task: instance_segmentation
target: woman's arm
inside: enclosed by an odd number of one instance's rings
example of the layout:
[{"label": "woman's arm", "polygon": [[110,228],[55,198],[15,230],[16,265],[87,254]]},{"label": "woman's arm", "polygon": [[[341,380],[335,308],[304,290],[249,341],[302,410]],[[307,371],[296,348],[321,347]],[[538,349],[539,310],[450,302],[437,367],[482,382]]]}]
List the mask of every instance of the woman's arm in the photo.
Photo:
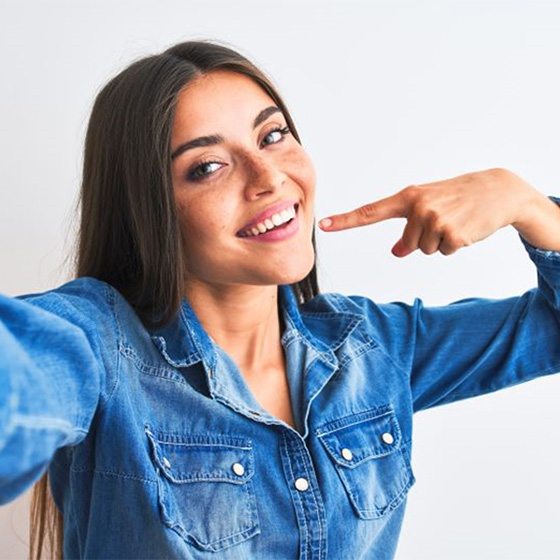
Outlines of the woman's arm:
[{"label": "woman's arm", "polygon": [[560,370],[560,198],[542,196],[517,175],[502,169],[491,169],[429,184],[409,187],[392,196],[345,214],[333,216],[332,231],[368,224],[393,217],[407,217],[407,224],[401,238],[392,249],[395,256],[405,256],[418,248],[427,254],[439,251],[447,255],[484,238],[500,228],[510,224],[517,228],[521,240],[537,269],[537,287],[519,296],[502,299],[468,298],[440,307],[426,307],[418,297],[412,306],[398,301],[380,305],[362,296],[349,296],[369,322],[369,328],[408,377],[415,411],[490,392]]},{"label": "woman's arm", "polygon": [[467,298],[442,306],[426,307],[418,297],[412,305],[402,302],[376,303],[363,296],[350,296],[349,299],[366,318],[370,331],[403,372],[409,382],[414,412],[491,392],[546,375],[560,372],[560,252],[542,250],[532,246],[519,236],[537,268],[538,286],[518,296],[501,299]]},{"label": "woman's arm", "polygon": [[99,401],[107,390],[106,369],[117,359],[111,348],[110,338],[103,342],[102,338],[115,333],[105,296],[105,288],[96,281],[81,279],[47,293],[13,298],[0,295],[0,503],[6,503],[23,492],[40,477],[58,448],[78,444],[86,437]]}]

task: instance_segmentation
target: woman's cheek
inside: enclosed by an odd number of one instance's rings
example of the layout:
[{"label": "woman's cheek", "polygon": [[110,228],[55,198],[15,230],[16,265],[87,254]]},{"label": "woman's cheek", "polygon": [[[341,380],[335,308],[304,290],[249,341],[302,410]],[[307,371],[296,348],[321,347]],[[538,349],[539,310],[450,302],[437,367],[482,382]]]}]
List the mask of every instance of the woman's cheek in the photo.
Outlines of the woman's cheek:
[{"label": "woman's cheek", "polygon": [[315,168],[312,160],[308,153],[301,147],[297,146],[288,154],[290,170],[290,174],[295,181],[308,191],[314,191],[316,176]]}]

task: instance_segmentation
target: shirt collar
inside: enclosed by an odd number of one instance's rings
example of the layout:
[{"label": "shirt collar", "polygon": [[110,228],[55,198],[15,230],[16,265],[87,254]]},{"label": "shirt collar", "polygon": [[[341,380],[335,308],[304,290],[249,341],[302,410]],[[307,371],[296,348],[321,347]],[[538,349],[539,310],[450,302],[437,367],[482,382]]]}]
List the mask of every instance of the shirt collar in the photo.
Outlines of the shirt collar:
[{"label": "shirt collar", "polygon": [[151,332],[151,338],[167,362],[174,367],[187,367],[201,361],[212,371],[214,371],[217,358],[215,344],[203,327],[187,299],[183,297],[179,311],[171,322],[162,328]]},{"label": "shirt collar", "polygon": [[280,285],[279,290],[279,298],[284,315],[286,328],[281,339],[284,345],[290,337],[299,336],[305,340],[323,360],[333,365],[337,365],[335,351],[343,344],[354,329],[364,319],[359,314],[331,309],[324,311],[317,310],[308,303],[302,305],[298,303],[294,291],[290,285]]},{"label": "shirt collar", "polygon": [[[280,285],[278,290],[279,304],[284,319],[285,329],[281,339],[284,346],[293,337],[300,337],[315,351],[320,358],[334,367],[337,363],[335,352],[345,341],[353,330],[364,319],[359,315],[350,312],[334,310],[318,311],[298,303],[295,293],[291,285]],[[217,359],[216,344],[204,329],[187,299],[183,297],[179,312],[172,321],[162,328],[151,332],[151,338],[166,361],[174,367],[187,367],[201,361],[212,374],[215,370]]]}]

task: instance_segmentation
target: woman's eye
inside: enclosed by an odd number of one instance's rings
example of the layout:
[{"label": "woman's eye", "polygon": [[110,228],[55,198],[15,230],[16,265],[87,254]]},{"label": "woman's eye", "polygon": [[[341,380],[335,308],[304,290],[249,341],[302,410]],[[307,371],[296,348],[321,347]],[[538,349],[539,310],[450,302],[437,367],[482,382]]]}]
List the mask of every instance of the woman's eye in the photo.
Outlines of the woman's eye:
[{"label": "woman's eye", "polygon": [[221,163],[213,161],[205,162],[198,165],[194,168],[188,173],[188,179],[194,181],[202,179],[207,176],[218,170],[222,165]]},{"label": "woman's eye", "polygon": [[[202,180],[214,173],[226,164],[215,161],[209,161],[205,162],[202,162],[194,167],[194,168],[187,173],[187,180],[192,181],[197,181]],[[290,134],[290,130],[287,126],[283,128],[279,127],[272,130],[264,137],[262,144],[266,145],[280,143],[285,135]]]},{"label": "woman's eye", "polygon": [[[283,128],[277,128],[272,130],[267,134],[263,140],[263,143],[266,145],[277,143],[281,141],[283,137],[290,133],[288,126]],[[267,139],[272,139],[271,141],[267,141]]]}]

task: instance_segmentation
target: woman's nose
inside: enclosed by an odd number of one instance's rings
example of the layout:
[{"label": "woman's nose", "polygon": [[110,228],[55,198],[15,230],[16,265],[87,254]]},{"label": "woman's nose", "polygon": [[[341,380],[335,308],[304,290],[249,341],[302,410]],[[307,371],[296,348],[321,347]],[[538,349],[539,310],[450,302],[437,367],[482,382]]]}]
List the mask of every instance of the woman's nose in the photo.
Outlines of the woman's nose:
[{"label": "woman's nose", "polygon": [[277,163],[266,159],[259,155],[253,155],[245,157],[245,164],[247,168],[245,191],[246,197],[250,199],[260,196],[265,192],[272,192],[282,187],[286,179],[286,174],[279,168]]}]

